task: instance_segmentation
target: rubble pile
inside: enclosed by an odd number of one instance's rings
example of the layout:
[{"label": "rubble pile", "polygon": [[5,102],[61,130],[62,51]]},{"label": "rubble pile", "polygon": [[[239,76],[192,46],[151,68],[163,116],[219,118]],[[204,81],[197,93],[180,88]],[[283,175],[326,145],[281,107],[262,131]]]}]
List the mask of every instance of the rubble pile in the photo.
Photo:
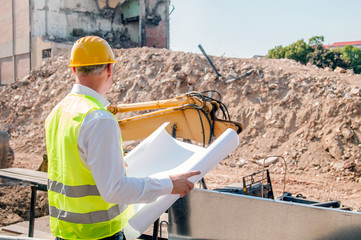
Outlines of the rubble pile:
[{"label": "rubble pile", "polygon": [[[117,62],[114,69],[113,85],[106,98],[113,103],[130,103],[171,98],[177,95],[191,91],[217,90],[222,96],[222,102],[227,106],[232,120],[240,122],[244,125],[244,130],[240,135],[240,146],[226,159],[220,163],[231,171],[239,168],[252,170],[252,162],[271,156],[281,156],[286,160],[288,174],[298,175],[308,173],[308,176],[323,174],[336,181],[359,182],[361,172],[361,130],[360,126],[361,118],[361,75],[356,75],[351,72],[341,73],[326,69],[320,69],[314,66],[306,66],[292,60],[256,58],[246,59],[215,57],[210,57],[222,77],[218,78],[204,56],[200,54],[177,52],[164,49],[154,49],[145,47],[141,48],[115,50]],[[72,70],[67,66],[69,61],[67,56],[59,56],[44,62],[42,67],[23,78],[10,85],[0,87],[0,129],[7,130],[10,135],[10,145],[15,151],[15,166],[35,168],[31,163],[17,162],[17,153],[34,154],[40,156],[46,152],[44,132],[44,120],[51,110],[70,90],[74,82]],[[280,174],[286,169],[280,164],[271,166],[271,171]],[[118,118],[128,117],[129,113],[118,116]],[[353,193],[355,197],[359,196],[357,191]]]},{"label": "rubble pile", "polygon": [[[116,50],[117,63],[114,70],[114,83],[107,97],[112,103],[126,103],[165,99],[190,91],[216,90],[221,94],[233,120],[241,122],[246,129],[240,136],[240,146],[226,162],[231,166],[240,166],[245,160],[262,158],[272,155],[280,155],[287,159],[289,165],[303,171],[309,168],[316,168],[323,172],[347,170],[353,172],[357,171],[360,158],[360,116],[361,112],[360,91],[360,75],[343,74],[317,68],[313,66],[305,66],[294,61],[285,59],[277,60],[259,58],[251,59],[241,59],[217,57],[212,58],[222,77],[218,78],[204,57],[199,54],[178,52],[162,49],[140,48]],[[8,130],[11,136],[11,144],[15,152],[27,151],[25,152],[45,153],[44,120],[49,112],[70,90],[74,81],[72,70],[67,67],[68,59],[64,55],[44,62],[42,67],[11,85],[2,87],[0,101],[1,105],[0,128]]]}]

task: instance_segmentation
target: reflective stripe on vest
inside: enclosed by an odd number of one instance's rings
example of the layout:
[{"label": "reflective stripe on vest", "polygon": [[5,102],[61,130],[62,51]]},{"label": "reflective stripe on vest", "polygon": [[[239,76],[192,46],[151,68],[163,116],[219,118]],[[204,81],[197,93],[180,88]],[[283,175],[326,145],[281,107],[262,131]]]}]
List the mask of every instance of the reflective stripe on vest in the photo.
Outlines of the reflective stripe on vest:
[{"label": "reflective stripe on vest", "polygon": [[71,186],[65,185],[59,182],[48,179],[48,190],[58,193],[59,193],[67,197],[71,197],[75,198],[90,196],[100,196],[100,194],[96,186],[94,185]]},{"label": "reflective stripe on vest", "polygon": [[49,215],[58,219],[73,223],[82,224],[89,224],[102,222],[109,221],[119,215],[124,209],[120,210],[118,205],[114,205],[114,206],[107,210],[94,212],[84,213],[76,213],[68,212],[64,211],[52,206],[49,206]]},{"label": "reflective stripe on vest", "polygon": [[100,195],[90,170],[85,167],[82,162],[79,155],[77,145],[77,138],[80,127],[86,115],[95,110],[102,110],[107,111],[98,101],[91,97],[83,95],[70,94],[52,110],[45,122],[47,151],[49,160],[48,181],[48,194],[50,214],[50,227],[53,235],[65,239],[94,239],[107,237],[112,235],[124,228],[128,224],[128,220],[132,215],[131,209],[126,206],[108,203],[104,201]]}]

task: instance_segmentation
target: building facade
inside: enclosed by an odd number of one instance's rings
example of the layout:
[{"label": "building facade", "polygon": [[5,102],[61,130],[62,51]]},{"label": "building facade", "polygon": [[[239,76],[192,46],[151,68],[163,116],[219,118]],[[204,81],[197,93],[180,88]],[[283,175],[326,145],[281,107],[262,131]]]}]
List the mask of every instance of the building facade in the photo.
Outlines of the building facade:
[{"label": "building facade", "polygon": [[32,70],[40,67],[44,59],[63,53],[68,54],[74,41],[79,38],[88,35],[96,35],[105,38],[113,48],[125,48],[146,46],[158,48],[169,48],[169,0],[95,0],[91,1],[73,0],[0,0],[1,7],[0,12],[0,85],[11,83],[25,76]]}]

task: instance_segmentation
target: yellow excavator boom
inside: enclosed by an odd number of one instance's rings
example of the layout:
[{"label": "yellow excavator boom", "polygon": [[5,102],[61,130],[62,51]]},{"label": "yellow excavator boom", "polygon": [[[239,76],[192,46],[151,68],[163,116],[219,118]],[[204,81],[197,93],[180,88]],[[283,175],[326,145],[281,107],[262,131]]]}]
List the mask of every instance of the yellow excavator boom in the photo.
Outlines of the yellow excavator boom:
[{"label": "yellow excavator boom", "polygon": [[171,99],[138,103],[114,105],[109,105],[107,109],[114,114],[127,112],[161,109],[132,117],[118,120],[122,133],[123,140],[140,140],[145,138],[149,135],[165,122],[170,123],[166,129],[170,134],[176,137],[192,140],[204,144],[209,144],[215,138],[222,134],[226,129],[231,128],[239,134],[242,130],[242,126],[240,123],[231,121],[228,119],[218,119],[215,114],[220,108],[225,115],[224,105],[221,102],[205,96],[199,93],[191,92],[176,97]]}]

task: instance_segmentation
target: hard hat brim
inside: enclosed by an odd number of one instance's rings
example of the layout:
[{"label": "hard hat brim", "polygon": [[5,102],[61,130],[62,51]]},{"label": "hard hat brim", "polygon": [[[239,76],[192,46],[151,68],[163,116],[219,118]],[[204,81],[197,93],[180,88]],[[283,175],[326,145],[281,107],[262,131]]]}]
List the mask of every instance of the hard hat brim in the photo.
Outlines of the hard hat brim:
[{"label": "hard hat brim", "polygon": [[113,63],[117,63],[119,61],[114,61],[116,60],[102,63],[95,63],[79,64],[80,63],[76,64],[69,64],[68,67],[77,67],[88,66],[101,65]]}]

